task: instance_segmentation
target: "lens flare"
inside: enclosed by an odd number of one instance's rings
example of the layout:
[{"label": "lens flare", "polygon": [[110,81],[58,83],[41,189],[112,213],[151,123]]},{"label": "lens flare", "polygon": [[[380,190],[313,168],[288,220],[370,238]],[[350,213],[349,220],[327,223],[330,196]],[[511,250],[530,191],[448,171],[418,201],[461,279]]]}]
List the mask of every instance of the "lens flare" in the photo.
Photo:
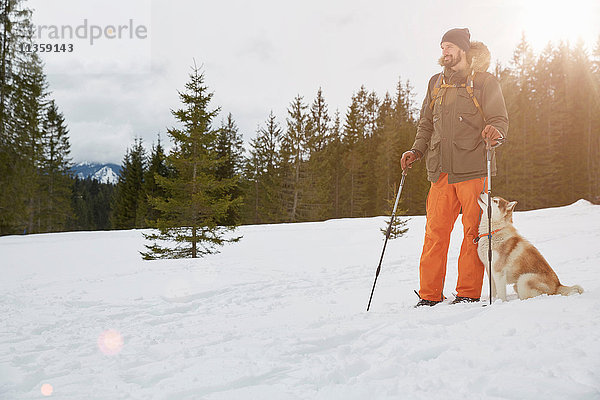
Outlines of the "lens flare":
[{"label": "lens flare", "polygon": [[46,383],[41,386],[41,391],[42,395],[47,396],[51,396],[53,392],[53,388],[52,385]]},{"label": "lens flare", "polygon": [[594,48],[598,34],[598,18],[600,14],[600,2],[596,0],[572,0],[565,2],[542,0],[514,1],[516,6],[513,12],[516,26],[520,25],[521,29],[515,29],[524,33],[528,42],[533,45],[535,52],[542,51],[551,40],[555,46],[561,41],[569,41],[572,46],[576,45],[580,38],[588,48]]},{"label": "lens flare", "polygon": [[113,329],[102,332],[98,338],[98,346],[101,351],[106,355],[115,355],[119,353],[122,349],[124,342],[122,335],[117,331]]}]

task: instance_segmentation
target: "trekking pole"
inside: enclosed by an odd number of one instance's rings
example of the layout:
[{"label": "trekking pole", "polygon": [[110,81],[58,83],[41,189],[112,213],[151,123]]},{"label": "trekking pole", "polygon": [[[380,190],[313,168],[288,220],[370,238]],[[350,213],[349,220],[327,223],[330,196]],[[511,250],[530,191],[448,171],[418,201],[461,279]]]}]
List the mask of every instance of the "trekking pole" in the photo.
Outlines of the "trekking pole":
[{"label": "trekking pole", "polygon": [[491,221],[491,216],[492,212],[491,205],[491,170],[492,152],[492,148],[489,141],[486,141],[487,157],[487,205],[488,227],[488,269],[489,291],[489,304],[492,305],[492,279],[491,275],[492,261],[492,245],[491,240],[492,236]]},{"label": "trekking pole", "polygon": [[378,266],[376,272],[375,278],[372,289],[367,309],[367,313],[369,311],[377,279],[381,269],[382,262],[387,244],[391,231],[397,208],[402,190],[407,172],[406,169],[402,171],[402,176],[400,184],[393,209],[390,221],[386,232],[386,236]]}]

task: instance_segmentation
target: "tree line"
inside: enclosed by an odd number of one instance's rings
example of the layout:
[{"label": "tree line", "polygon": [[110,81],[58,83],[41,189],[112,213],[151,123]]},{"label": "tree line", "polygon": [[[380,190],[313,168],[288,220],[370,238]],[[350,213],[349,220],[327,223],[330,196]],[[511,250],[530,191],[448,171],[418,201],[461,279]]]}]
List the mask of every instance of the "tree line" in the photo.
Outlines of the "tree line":
[{"label": "tree line", "polygon": [[508,139],[498,152],[499,177],[495,179],[495,192],[506,198],[519,201],[518,209],[524,210],[566,205],[583,198],[600,204],[600,37],[591,55],[580,40],[574,47],[562,42],[555,46],[549,45],[536,57],[524,36],[513,54],[510,66],[497,69],[506,101],[510,122]]},{"label": "tree line", "polygon": [[68,172],[70,165],[70,148],[67,129],[64,118],[50,95],[41,60],[35,52],[20,52],[21,45],[32,43],[31,12],[22,6],[22,0],[0,0],[1,24],[0,33],[0,149],[0,230],[0,234],[23,232],[44,232],[65,230],[72,215],[70,200],[72,188]]},{"label": "tree line", "polygon": [[[237,222],[245,224],[275,223],[324,220],[330,218],[365,217],[388,214],[400,180],[399,160],[403,151],[409,149],[414,139],[418,116],[410,83],[399,80],[393,95],[388,92],[382,97],[362,86],[352,96],[351,102],[343,117],[338,110],[330,112],[323,92],[320,88],[311,102],[298,95],[289,103],[286,115],[282,122],[271,112],[250,141],[248,150],[243,154],[241,138],[230,113],[227,124],[237,142],[235,146],[223,135],[225,148],[236,148],[227,158],[232,176],[238,175],[237,195],[243,199]],[[494,180],[494,193],[519,202],[519,209],[524,210],[568,204],[582,198],[598,203],[600,191],[600,41],[592,55],[588,55],[581,43],[573,46],[561,42],[558,46],[550,45],[537,57],[524,37],[507,66],[496,65],[494,73],[501,82],[509,113],[510,125],[507,143],[497,150],[499,174]],[[429,187],[423,167],[420,163],[410,171],[400,205],[401,214],[410,215],[424,214],[425,200]]]},{"label": "tree line", "polygon": [[87,179],[83,180],[72,176],[69,133],[65,119],[51,95],[42,62],[37,53],[20,51],[33,43],[33,28],[31,22],[31,11],[24,6],[23,0],[0,0],[0,235],[20,233],[34,233],[73,230],[111,229],[110,218],[114,187]]},{"label": "tree line", "polygon": [[[402,150],[412,144],[416,123],[412,89],[409,83],[400,81],[393,96],[388,93],[382,99],[362,86],[354,95],[343,122],[338,110],[331,117],[323,92],[319,89],[313,101],[308,105],[300,94],[289,103],[285,125],[280,124],[272,111],[258,130],[246,152],[243,147],[243,139],[231,113],[217,126],[207,129],[215,137],[211,146],[217,153],[220,164],[217,175],[219,180],[227,179],[236,180],[228,194],[239,203],[235,210],[230,210],[227,222],[250,224],[313,221],[333,218],[374,216],[387,213],[394,199],[399,181],[399,162]],[[141,139],[137,138],[123,159],[120,178],[116,188],[112,224],[119,229],[148,227],[153,210],[147,197],[158,191],[156,180],[173,175],[159,139],[148,155]],[[424,168],[415,168],[412,184],[412,193],[404,197],[401,207],[405,212],[422,213],[427,189]]]}]

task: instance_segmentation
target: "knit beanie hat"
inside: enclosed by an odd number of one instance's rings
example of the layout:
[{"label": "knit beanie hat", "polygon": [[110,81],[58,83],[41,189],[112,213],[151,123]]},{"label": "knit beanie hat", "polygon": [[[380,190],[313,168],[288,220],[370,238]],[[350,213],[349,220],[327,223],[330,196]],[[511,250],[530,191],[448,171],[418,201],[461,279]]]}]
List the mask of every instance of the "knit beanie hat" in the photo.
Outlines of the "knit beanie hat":
[{"label": "knit beanie hat", "polygon": [[446,42],[450,42],[456,45],[461,49],[465,51],[468,51],[470,47],[470,33],[468,28],[454,28],[445,33],[442,38],[441,43]]}]

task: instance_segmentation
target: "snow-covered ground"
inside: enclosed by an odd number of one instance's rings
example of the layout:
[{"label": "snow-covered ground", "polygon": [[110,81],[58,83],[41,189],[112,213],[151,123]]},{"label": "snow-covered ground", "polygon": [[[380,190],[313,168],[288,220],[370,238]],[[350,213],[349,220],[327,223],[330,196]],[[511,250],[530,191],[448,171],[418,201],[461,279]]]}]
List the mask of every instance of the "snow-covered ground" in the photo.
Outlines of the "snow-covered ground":
[{"label": "snow-covered ground", "polygon": [[[418,285],[418,263],[424,231],[424,217],[412,217],[407,235],[389,243],[370,312],[365,311],[382,245],[385,217],[308,223],[241,227],[242,241],[224,248],[220,254],[197,260],[142,261],[138,253],[144,247],[140,231],[87,232],[0,237],[0,399],[40,399],[46,395],[60,399],[600,399],[600,207],[581,201],[567,207],[516,213],[514,219],[518,230],[538,247],[566,285],[581,284],[587,292],[570,297],[544,296],[521,302],[511,290],[508,302],[483,307],[479,304],[442,305],[414,310]],[[450,299],[456,282],[456,264],[462,229],[458,220],[452,241],[445,292]]]}]

